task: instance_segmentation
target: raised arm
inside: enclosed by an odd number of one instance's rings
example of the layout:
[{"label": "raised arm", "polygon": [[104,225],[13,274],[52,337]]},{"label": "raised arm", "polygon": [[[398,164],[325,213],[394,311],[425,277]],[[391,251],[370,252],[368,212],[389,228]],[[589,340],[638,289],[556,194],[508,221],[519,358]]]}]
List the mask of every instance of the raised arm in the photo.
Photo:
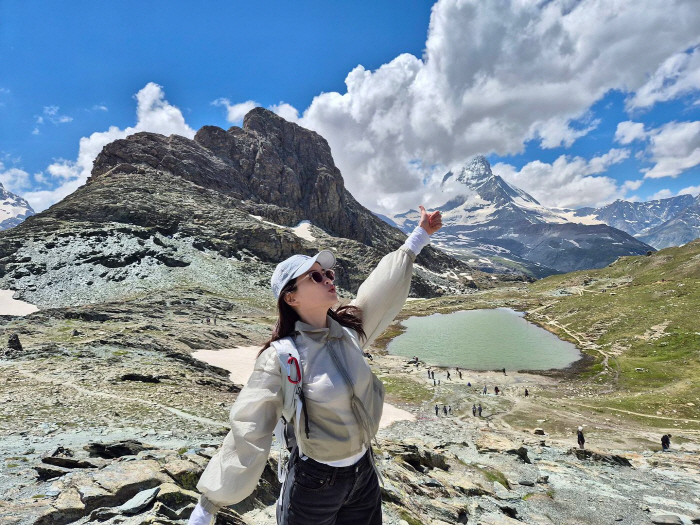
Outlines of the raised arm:
[{"label": "raised arm", "polygon": [[423,247],[430,242],[430,235],[440,229],[442,225],[439,210],[429,215],[421,205],[421,219],[419,225],[414,230],[403,245],[395,251],[384,256],[377,266],[359,288],[356,298],[350,303],[362,309],[363,327],[368,338],[361,343],[363,350],[367,348],[377,336],[383,332],[393,320],[402,308],[408,296],[415,258]]},{"label": "raised arm", "polygon": [[221,507],[240,502],[252,493],[256,487],[268,458],[271,445],[273,430],[282,413],[283,401],[281,386],[281,375],[278,357],[274,348],[270,346],[256,361],[253,373],[233,404],[230,414],[231,429],[225,438],[222,447],[211,459],[197,484],[197,489],[202,493],[198,507],[213,516]]}]

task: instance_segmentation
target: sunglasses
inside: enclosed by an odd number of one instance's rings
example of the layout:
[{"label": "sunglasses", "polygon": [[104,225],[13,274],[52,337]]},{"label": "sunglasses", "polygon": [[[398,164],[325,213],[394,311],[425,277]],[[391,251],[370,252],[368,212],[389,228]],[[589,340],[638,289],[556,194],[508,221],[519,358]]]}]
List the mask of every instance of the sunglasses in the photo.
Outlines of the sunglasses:
[{"label": "sunglasses", "polygon": [[306,277],[310,277],[314,282],[318,283],[322,283],[324,280],[324,278],[328,278],[332,283],[335,278],[335,272],[331,269],[320,271],[315,270],[308,273],[297,282],[299,282],[306,278]]}]

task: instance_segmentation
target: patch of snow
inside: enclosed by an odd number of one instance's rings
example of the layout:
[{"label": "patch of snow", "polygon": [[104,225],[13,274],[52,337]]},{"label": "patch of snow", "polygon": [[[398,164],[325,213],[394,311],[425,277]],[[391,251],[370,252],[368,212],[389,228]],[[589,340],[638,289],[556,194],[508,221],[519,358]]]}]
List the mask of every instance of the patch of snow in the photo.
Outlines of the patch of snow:
[{"label": "patch of snow", "polygon": [[13,300],[14,290],[0,290],[0,315],[8,315],[23,316],[38,311],[38,307],[30,303],[15,299]]},{"label": "patch of snow", "polygon": [[309,241],[315,241],[316,239],[311,233],[310,228],[312,224],[307,220],[303,220],[295,227],[290,230],[299,237]]}]

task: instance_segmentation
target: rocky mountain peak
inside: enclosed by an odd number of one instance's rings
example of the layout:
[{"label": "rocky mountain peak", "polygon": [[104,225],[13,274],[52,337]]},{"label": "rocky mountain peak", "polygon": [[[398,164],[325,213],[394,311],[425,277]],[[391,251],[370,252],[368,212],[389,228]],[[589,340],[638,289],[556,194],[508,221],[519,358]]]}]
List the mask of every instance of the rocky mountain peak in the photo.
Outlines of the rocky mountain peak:
[{"label": "rocky mountain peak", "polygon": [[4,230],[16,226],[35,213],[27,201],[21,197],[5,189],[1,182],[0,185],[0,230]]},{"label": "rocky mountain peak", "polygon": [[468,165],[464,167],[457,179],[460,182],[467,184],[478,182],[483,182],[494,177],[490,164],[484,156],[476,156]]}]

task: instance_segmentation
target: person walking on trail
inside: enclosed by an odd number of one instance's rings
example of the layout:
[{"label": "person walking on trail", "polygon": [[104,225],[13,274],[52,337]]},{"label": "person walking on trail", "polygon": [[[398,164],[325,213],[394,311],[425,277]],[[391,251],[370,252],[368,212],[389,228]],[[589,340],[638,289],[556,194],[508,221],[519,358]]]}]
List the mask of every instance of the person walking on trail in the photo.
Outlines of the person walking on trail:
[{"label": "person walking on trail", "polygon": [[500,391],[498,387],[496,386],[494,389],[495,394],[496,396],[498,395]]},{"label": "person walking on trail", "polygon": [[432,379],[435,379],[435,374],[434,370],[432,371],[431,372]]},{"label": "person walking on trail", "polygon": [[431,372],[429,368],[428,369],[428,376],[430,380],[431,377]]},{"label": "person walking on trail", "polygon": [[487,388],[488,387],[484,386],[483,391],[483,395],[486,395],[487,393]]},{"label": "person walking on trail", "polygon": [[379,525],[382,521],[380,478],[372,446],[381,420],[385,391],[382,382],[373,374],[362,353],[389,325],[405,303],[409,292],[415,259],[432,235],[442,227],[440,211],[429,213],[420,205],[421,218],[418,225],[400,248],[384,256],[360,287],[354,300],[348,305],[335,306],[338,300],[334,283],[336,257],[331,250],[322,250],[314,256],[294,255],[278,264],[271,278],[272,291],[277,299],[278,319],[269,339],[259,352],[251,375],[232,406],[229,417],[231,427],[220,449],[209,461],[196,486],[201,495],[189,519],[188,525],[209,525],[221,507],[235,504],[245,499],[255,490],[268,459],[274,431],[291,453],[286,466],[277,473],[282,485],[276,509],[277,525],[304,525],[326,523]]},{"label": "person walking on trail", "polygon": [[448,409],[449,415],[452,415],[452,409],[451,405],[447,407],[449,408]]},{"label": "person walking on trail", "polygon": [[445,405],[443,405],[443,415],[447,416],[448,414],[447,406]]},{"label": "person walking on trail", "polygon": [[439,416],[439,407],[437,403],[435,406],[435,410],[436,416]]},{"label": "person walking on trail", "polygon": [[661,440],[662,448],[663,451],[668,451],[670,447],[670,438],[673,437],[669,434],[667,434],[662,436]]},{"label": "person walking on trail", "polygon": [[504,367],[502,370],[504,375],[508,375],[506,374],[506,370]]},{"label": "person walking on trail", "polygon": [[462,372],[458,370],[457,370],[460,380],[462,380]]},{"label": "person walking on trail", "polygon": [[528,388],[525,388],[524,396],[527,397],[529,396],[529,392]]},{"label": "person walking on trail", "polygon": [[447,372],[447,379],[450,380],[451,378],[451,376],[449,370]]},{"label": "person walking on trail", "polygon": [[473,404],[472,409],[473,416],[476,417],[477,408],[475,404]]},{"label": "person walking on trail", "polygon": [[477,408],[479,418],[480,417],[482,416],[482,407],[480,403]]},{"label": "person walking on trail", "polygon": [[580,449],[584,449],[585,439],[583,431],[583,427],[579,426],[577,432],[577,438],[578,444]]}]

